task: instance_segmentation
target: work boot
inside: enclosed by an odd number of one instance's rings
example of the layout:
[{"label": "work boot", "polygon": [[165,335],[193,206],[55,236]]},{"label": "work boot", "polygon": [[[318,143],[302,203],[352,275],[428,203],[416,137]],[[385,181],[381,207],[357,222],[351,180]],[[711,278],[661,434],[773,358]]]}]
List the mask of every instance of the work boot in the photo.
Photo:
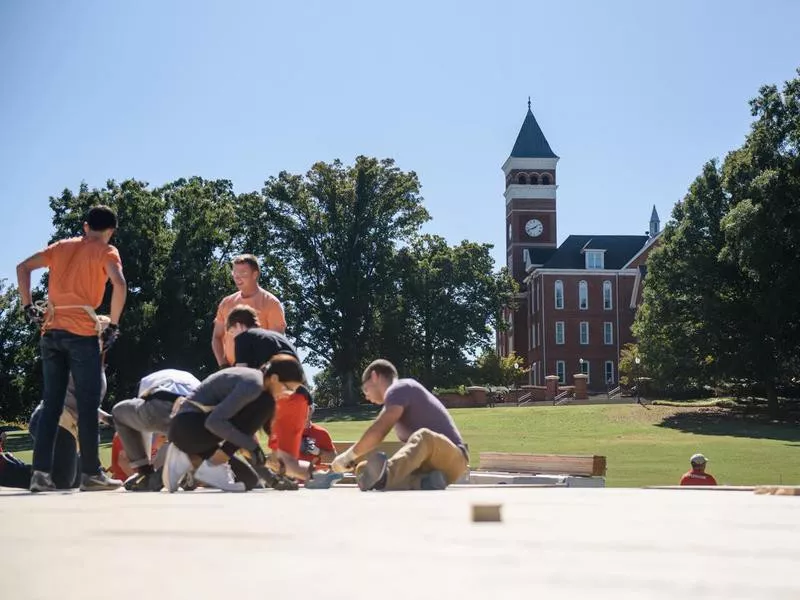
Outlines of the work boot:
[{"label": "work boot", "polygon": [[80,490],[85,492],[96,491],[108,491],[115,490],[124,485],[122,481],[110,477],[103,471],[99,471],[98,473],[91,475],[83,473],[81,476]]},{"label": "work boot", "polygon": [[136,473],[127,479],[124,484],[125,490],[133,492],[140,492],[144,491],[149,492],[156,492],[161,490],[163,486],[162,477],[161,473],[153,472],[152,471],[148,473]]},{"label": "work boot", "polygon": [[388,458],[386,454],[382,452],[376,452],[358,469],[356,477],[358,486],[362,491],[367,491],[378,488],[382,488],[385,484]]},{"label": "work boot", "polygon": [[439,470],[434,470],[424,475],[420,481],[421,490],[445,490],[448,484],[445,474]]},{"label": "work boot", "polygon": [[34,493],[41,492],[49,492],[56,491],[57,489],[50,474],[42,471],[33,471],[29,490]]}]

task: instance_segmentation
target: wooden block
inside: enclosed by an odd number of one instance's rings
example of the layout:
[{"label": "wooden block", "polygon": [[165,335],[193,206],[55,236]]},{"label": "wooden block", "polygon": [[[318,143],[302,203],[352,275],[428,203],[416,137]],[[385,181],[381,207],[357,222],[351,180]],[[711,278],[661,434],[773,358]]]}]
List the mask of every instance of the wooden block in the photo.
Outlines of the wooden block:
[{"label": "wooden block", "polygon": [[500,510],[502,506],[501,504],[472,504],[472,522],[499,522],[502,520]]},{"label": "wooden block", "polygon": [[481,470],[542,474],[557,474],[583,476],[606,476],[606,457],[591,455],[584,456],[574,455],[540,455],[517,453],[499,453],[487,452],[480,454],[480,466]]}]

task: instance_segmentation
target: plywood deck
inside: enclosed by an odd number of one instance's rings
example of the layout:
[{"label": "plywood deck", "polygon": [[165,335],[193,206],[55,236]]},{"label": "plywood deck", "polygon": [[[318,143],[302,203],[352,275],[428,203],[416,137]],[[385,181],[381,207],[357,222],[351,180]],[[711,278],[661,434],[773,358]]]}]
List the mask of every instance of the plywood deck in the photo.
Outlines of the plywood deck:
[{"label": "plywood deck", "polygon": [[[446,598],[496,600],[518,597],[611,599],[712,598],[800,598],[800,498],[710,491],[549,488],[504,488],[455,487],[442,492],[361,493],[355,488],[228,494],[210,491],[177,494],[75,493],[33,496],[25,492],[0,491],[0,537],[3,546],[2,597],[12,600],[34,599],[101,600],[291,598],[359,599],[364,598]],[[501,504],[502,523],[471,523],[472,504]]]}]

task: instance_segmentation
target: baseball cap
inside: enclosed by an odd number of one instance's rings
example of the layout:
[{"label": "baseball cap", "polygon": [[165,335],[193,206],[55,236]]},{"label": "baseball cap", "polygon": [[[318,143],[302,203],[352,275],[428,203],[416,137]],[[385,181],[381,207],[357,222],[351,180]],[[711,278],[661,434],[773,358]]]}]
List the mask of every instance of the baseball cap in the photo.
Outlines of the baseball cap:
[{"label": "baseball cap", "polygon": [[707,461],[706,457],[702,454],[698,453],[699,454],[694,454],[690,459],[691,464],[705,464]]}]

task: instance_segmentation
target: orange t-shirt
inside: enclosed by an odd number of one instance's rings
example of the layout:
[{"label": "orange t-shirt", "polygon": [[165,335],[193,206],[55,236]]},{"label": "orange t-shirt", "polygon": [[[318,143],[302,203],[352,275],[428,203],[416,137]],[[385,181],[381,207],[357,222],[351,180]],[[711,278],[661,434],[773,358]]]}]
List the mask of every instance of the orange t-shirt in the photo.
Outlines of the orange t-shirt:
[{"label": "orange t-shirt", "polygon": [[295,458],[299,458],[303,434],[308,417],[309,405],[307,396],[295,393],[285,398],[276,400],[275,414],[271,426],[271,433],[268,445],[273,451],[279,449],[289,454]]},{"label": "orange t-shirt", "polygon": [[[214,323],[220,323],[224,326],[228,316],[232,309],[241,304],[249,306],[256,311],[262,328],[281,333],[285,333],[286,325],[283,305],[273,294],[259,287],[256,293],[248,297],[242,297],[241,292],[237,292],[224,298],[219,304]],[[223,340],[225,358],[229,365],[233,365],[235,360],[234,337],[226,331]]]},{"label": "orange t-shirt", "polygon": [[108,279],[106,265],[110,261],[121,267],[121,259],[118,251],[115,247],[95,238],[79,237],[59,241],[47,247],[41,253],[49,270],[48,295],[49,302],[56,308],[53,318],[45,323],[44,330],[58,329],[82,336],[97,336],[96,324],[90,315],[82,308],[58,308],[68,306],[88,306],[95,310],[102,302]]},{"label": "orange t-shirt", "polygon": [[708,473],[698,472],[690,470],[681,477],[680,484],[682,486],[716,486],[717,483],[714,477]]}]

